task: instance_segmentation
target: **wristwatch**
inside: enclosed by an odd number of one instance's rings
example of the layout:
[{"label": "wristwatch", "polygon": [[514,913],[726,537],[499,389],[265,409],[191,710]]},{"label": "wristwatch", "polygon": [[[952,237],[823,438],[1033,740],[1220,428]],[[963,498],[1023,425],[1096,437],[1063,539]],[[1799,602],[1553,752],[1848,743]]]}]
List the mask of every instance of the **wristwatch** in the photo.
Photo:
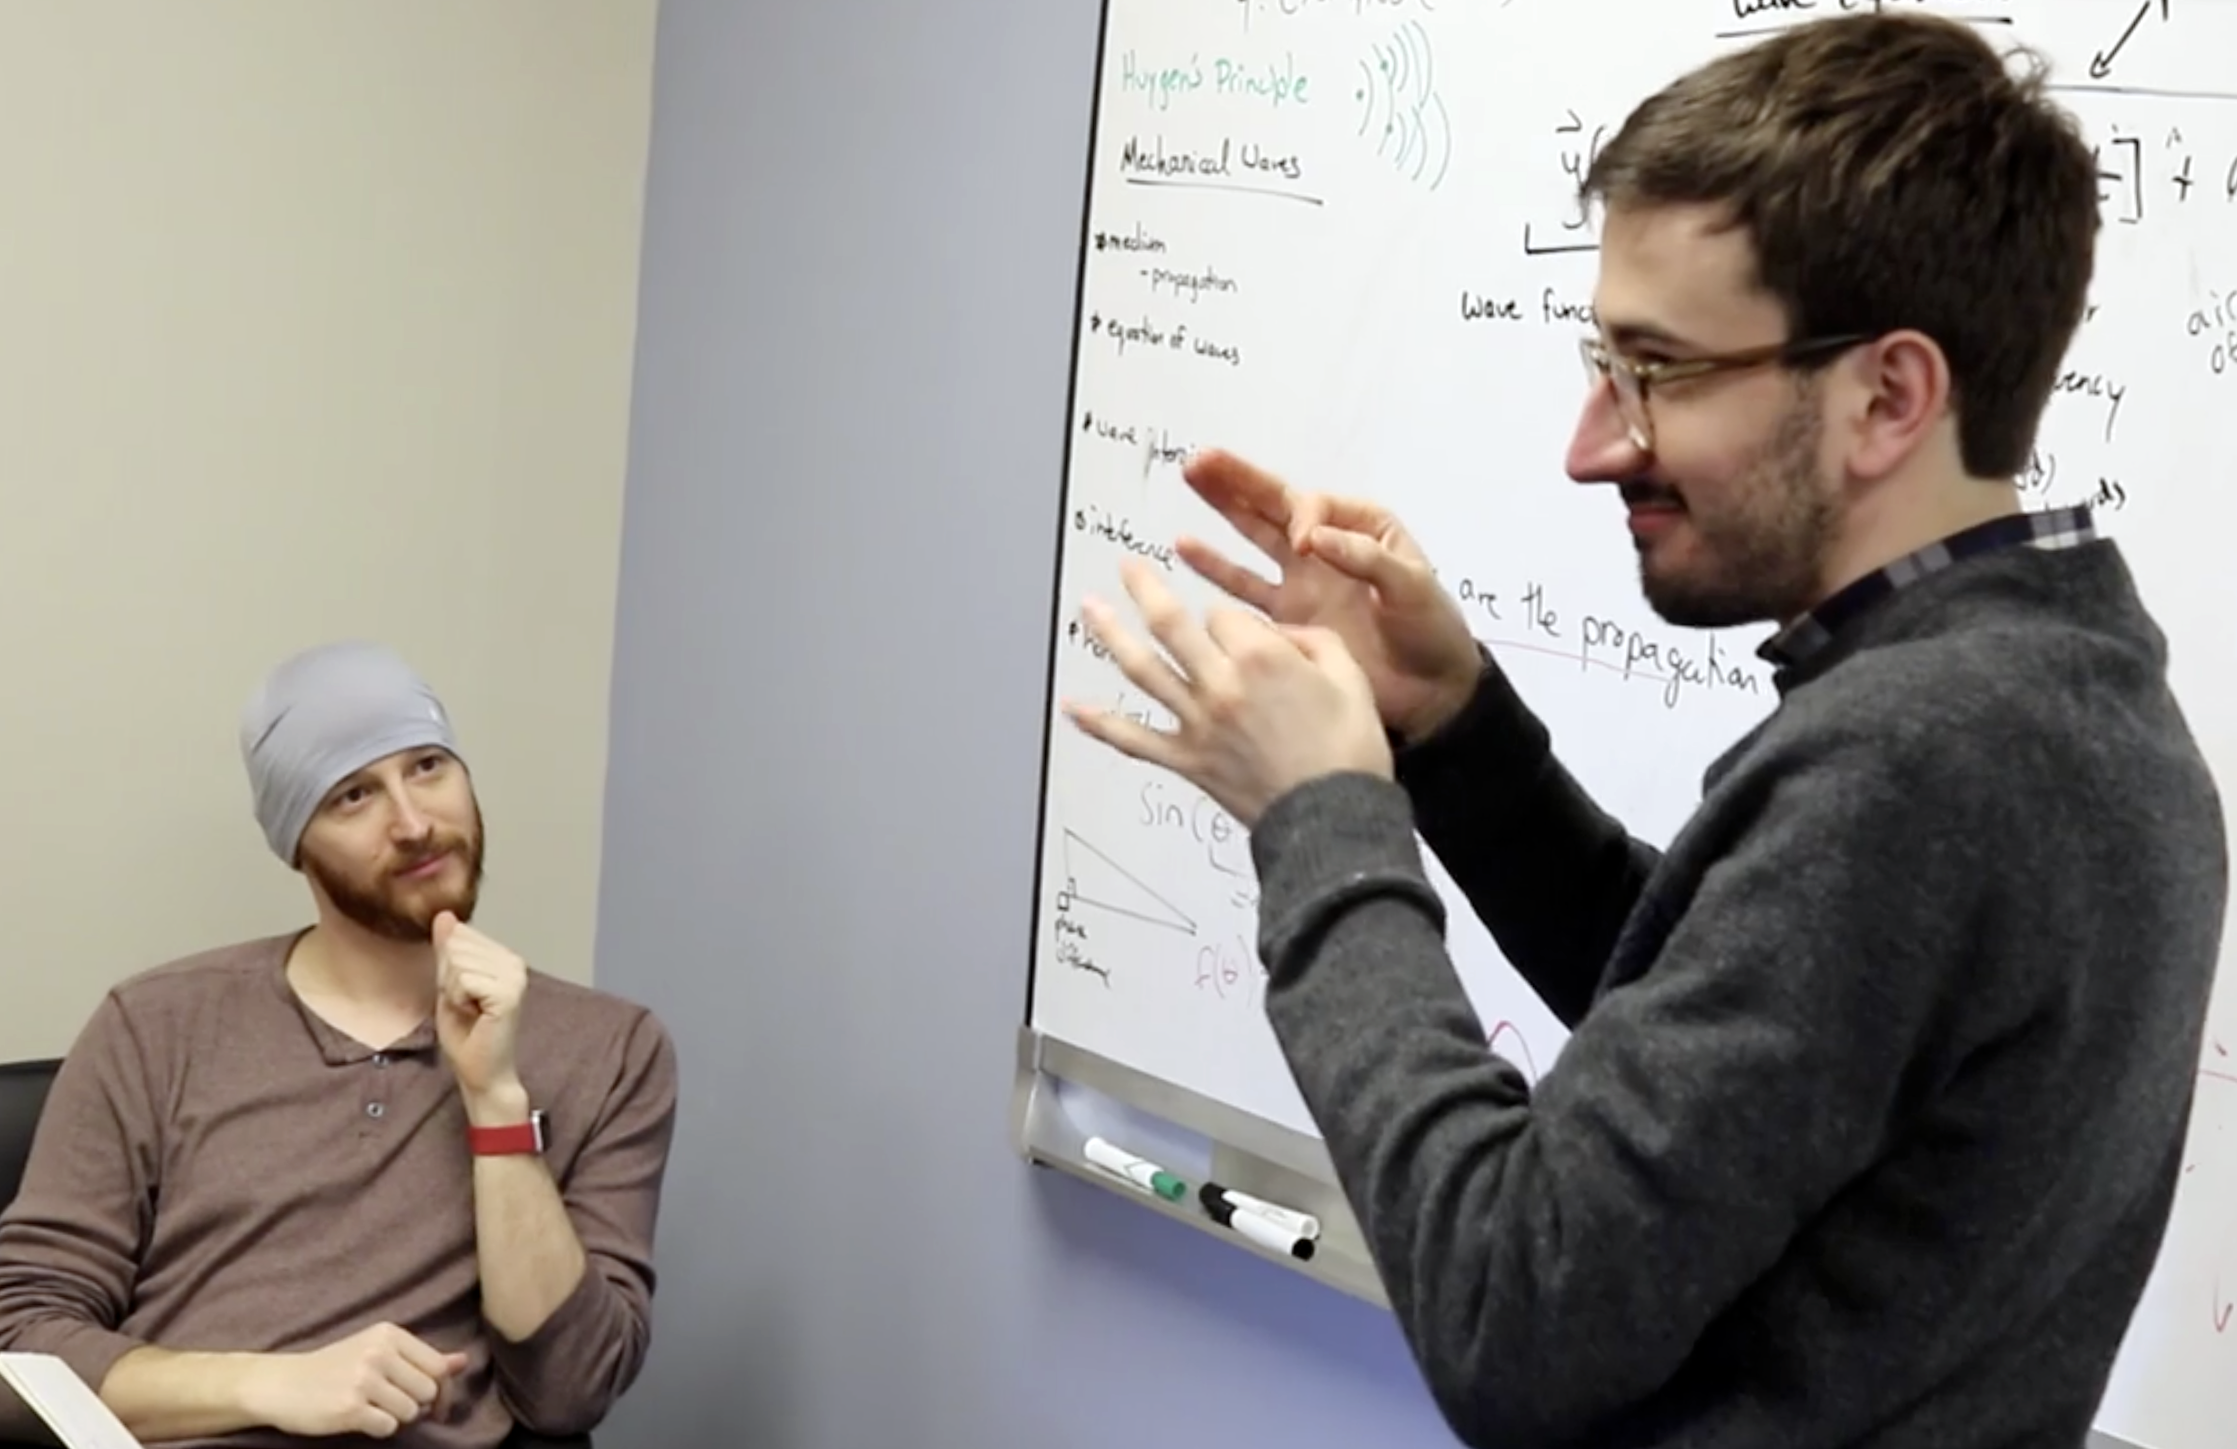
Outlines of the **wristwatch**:
[{"label": "wristwatch", "polygon": [[546,1148],[546,1115],[541,1109],[532,1109],[527,1121],[496,1126],[467,1126],[468,1142],[473,1155],[480,1156],[523,1154],[541,1154]]}]

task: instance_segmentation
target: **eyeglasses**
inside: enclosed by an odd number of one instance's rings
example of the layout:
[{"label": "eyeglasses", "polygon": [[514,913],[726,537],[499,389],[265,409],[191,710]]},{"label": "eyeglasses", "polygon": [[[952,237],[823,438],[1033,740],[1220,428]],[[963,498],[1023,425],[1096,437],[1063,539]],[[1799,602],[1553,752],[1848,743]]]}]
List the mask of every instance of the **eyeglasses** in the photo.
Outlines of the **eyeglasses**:
[{"label": "eyeglasses", "polygon": [[1664,361],[1636,361],[1615,352],[1595,336],[1580,338],[1580,348],[1590,383],[1595,386],[1603,378],[1612,379],[1619,411],[1634,445],[1644,452],[1653,452],[1653,425],[1647,405],[1649,385],[1776,363],[1783,366],[1819,357],[1871,340],[1871,334],[1842,334],[1825,337],[1788,341],[1728,353]]}]

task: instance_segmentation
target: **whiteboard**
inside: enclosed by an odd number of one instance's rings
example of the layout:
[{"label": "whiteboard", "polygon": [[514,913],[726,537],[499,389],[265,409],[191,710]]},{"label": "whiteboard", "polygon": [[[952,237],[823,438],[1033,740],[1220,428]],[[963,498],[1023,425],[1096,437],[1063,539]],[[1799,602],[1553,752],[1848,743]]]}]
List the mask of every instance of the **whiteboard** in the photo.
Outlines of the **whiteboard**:
[{"label": "whiteboard", "polygon": [[[1579,171],[1632,105],[1690,66],[1784,24],[1868,3],[1841,0],[1108,0],[1098,75],[1051,644],[1051,693],[1028,1025],[1042,1033],[1278,1125],[1314,1131],[1263,1016],[1248,835],[1199,792],[1077,734],[1054,710],[1064,697],[1105,703],[1166,723],[1088,639],[1077,610],[1089,592],[1124,604],[1116,563],[1129,553],[1157,559],[1180,596],[1201,607],[1215,598],[1169,551],[1181,531],[1257,557],[1180,482],[1177,462],[1200,445],[1232,448],[1303,486],[1384,501],[1404,519],[1580,780],[1642,838],[1665,843],[1696,802],[1702,768],[1774,704],[1760,627],[1712,634],[1668,628],[1643,604],[1615,490],[1571,484],[1561,464],[1586,381],[1577,351],[1595,281],[1594,222],[1573,200]],[[2175,685],[2221,779],[2237,784],[2237,683],[2219,675],[2236,588],[2217,531],[2237,525],[2237,4],[2203,0],[1979,0],[1936,7],[2049,53],[2060,92],[2100,150],[2104,223],[2090,317],[2073,346],[2025,485],[2031,507],[2094,501],[2171,640]],[[2228,1414],[2198,1391],[2237,1366],[2237,1058],[2237,1008],[2223,991],[2206,1054],[2191,1161],[2161,1263],[2105,1406],[2101,1428],[2158,1449],[2226,1446]],[[1452,906],[1452,953],[1489,1035],[1531,1077],[1551,1066],[1566,1038],[1439,873]]]}]

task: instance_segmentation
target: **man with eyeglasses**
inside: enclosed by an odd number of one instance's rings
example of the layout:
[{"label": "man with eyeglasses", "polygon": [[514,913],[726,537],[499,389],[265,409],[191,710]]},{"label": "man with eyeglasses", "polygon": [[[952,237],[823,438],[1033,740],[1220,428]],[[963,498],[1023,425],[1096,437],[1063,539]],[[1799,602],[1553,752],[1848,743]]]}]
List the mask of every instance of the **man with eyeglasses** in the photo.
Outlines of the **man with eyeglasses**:
[{"label": "man with eyeglasses", "polygon": [[[1650,605],[1681,626],[1772,621],[1777,709],[1709,768],[1700,809],[1663,852],[1632,838],[1583,793],[1397,520],[1372,503],[1293,491],[1241,459],[1215,452],[1189,464],[1190,483],[1278,567],[1270,580],[1191,540],[1180,556],[1244,606],[1193,618],[1145,567],[1123,574],[1160,653],[1090,600],[1085,620],[1125,674],[1172,713],[1171,730],[1070,707],[1086,734],[1192,780],[1253,830],[1269,1016],[1433,1394],[1470,1445],[1778,1446],[2081,1445],[2157,1253],[2175,1189],[2228,885],[2220,797],[2165,679],[2165,646],[2117,548],[2080,509],[2025,513],[2015,487],[2086,299],[2098,220],[2096,165],[2073,124],[1966,26],[1925,16],[1867,14],[1804,23],[1685,75],[1635,109],[1584,180],[1605,211],[1587,396],[1566,466],[1621,493]],[[1573,1031],[1536,1087],[1488,1048],[1440,939],[1444,915],[1413,841],[1417,827],[1515,966]]]}]

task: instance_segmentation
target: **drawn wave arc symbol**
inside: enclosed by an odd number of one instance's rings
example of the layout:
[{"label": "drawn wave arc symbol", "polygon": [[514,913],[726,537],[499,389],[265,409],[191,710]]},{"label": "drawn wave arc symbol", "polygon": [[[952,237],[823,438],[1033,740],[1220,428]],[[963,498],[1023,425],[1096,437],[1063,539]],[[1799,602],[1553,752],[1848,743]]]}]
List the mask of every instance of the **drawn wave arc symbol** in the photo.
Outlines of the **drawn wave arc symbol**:
[{"label": "drawn wave arc symbol", "polygon": [[1453,145],[1449,116],[1435,85],[1434,51],[1427,31],[1415,20],[1398,27],[1386,41],[1370,45],[1369,56],[1358,61],[1362,82],[1354,93],[1360,109],[1356,135],[1363,139],[1373,134],[1376,154],[1409,179],[1437,190],[1449,169]]}]

